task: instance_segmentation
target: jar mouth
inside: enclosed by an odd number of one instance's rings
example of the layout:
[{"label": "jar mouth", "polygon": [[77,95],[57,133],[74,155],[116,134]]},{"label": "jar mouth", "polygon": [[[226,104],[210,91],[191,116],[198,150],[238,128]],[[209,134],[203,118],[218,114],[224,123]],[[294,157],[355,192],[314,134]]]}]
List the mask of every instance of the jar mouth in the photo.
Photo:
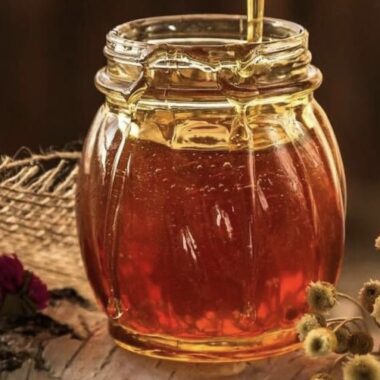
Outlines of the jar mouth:
[{"label": "jar mouth", "polygon": [[163,46],[167,49],[173,49],[178,48],[182,49],[198,47],[203,48],[211,47],[215,50],[226,51],[232,50],[236,47],[254,48],[260,46],[271,52],[282,51],[285,46],[302,46],[307,47],[308,31],[300,25],[289,21],[272,18],[265,18],[263,40],[260,44],[246,41],[247,29],[247,16],[239,15],[213,14],[191,14],[187,15],[166,16],[147,18],[131,21],[118,26],[107,34],[107,44],[105,49],[106,55],[123,56],[127,58],[140,57],[143,52]]},{"label": "jar mouth", "polygon": [[210,91],[219,92],[223,89],[230,88],[237,92],[244,92],[249,96],[262,96],[266,93],[293,93],[312,90],[318,86],[321,78],[319,73],[311,64],[311,54],[308,49],[308,32],[301,26],[295,23],[279,19],[265,18],[263,41],[259,43],[248,42],[246,38],[247,30],[247,18],[241,15],[205,14],[166,16],[136,20],[118,26],[107,35],[107,41],[104,52],[107,58],[107,66],[98,72],[96,79],[97,87],[106,94],[112,93],[114,98],[122,96],[126,99],[138,87],[166,91]]}]

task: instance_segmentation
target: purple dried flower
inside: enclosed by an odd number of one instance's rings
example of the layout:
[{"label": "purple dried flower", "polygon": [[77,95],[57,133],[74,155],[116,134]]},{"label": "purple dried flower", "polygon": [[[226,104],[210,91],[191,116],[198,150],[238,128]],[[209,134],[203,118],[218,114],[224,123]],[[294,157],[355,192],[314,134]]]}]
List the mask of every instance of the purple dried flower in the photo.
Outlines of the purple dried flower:
[{"label": "purple dried flower", "polygon": [[27,291],[27,294],[31,300],[35,303],[37,309],[41,310],[45,308],[47,306],[49,298],[49,293],[46,285],[41,281],[39,277],[38,277],[32,273],[31,272],[31,277]]},{"label": "purple dried flower", "polygon": [[24,269],[22,264],[16,255],[2,255],[0,258],[0,294],[4,295],[8,293],[14,293],[18,292],[21,288],[23,283],[24,275]]},{"label": "purple dried flower", "polygon": [[38,310],[43,309],[48,305],[49,293],[46,285],[33,273],[25,270],[22,264],[16,255],[0,255],[0,317],[3,316],[12,318],[16,318],[21,316],[32,315]]}]

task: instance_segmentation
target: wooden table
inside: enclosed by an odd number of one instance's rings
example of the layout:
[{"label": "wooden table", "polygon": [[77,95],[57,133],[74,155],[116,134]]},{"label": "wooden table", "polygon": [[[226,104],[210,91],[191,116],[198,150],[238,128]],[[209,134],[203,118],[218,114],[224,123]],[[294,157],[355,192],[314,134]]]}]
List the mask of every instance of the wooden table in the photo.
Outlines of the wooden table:
[{"label": "wooden table", "polygon": [[[22,367],[12,372],[3,372],[0,376],[0,380],[110,380],[184,380],[223,379],[298,380],[309,379],[311,375],[324,368],[329,368],[333,359],[317,360],[308,359],[300,352],[259,362],[230,364],[226,365],[196,364],[178,363],[152,359],[126,352],[116,347],[108,333],[106,320],[103,314],[95,309],[71,300],[62,300],[49,307],[46,314],[62,325],[49,326],[48,320],[40,321],[37,325],[25,326],[16,328],[2,336],[1,340],[9,342],[11,348],[20,350],[24,355]],[[49,327],[39,331],[41,323]],[[30,336],[30,330],[38,332],[36,336]]]}]

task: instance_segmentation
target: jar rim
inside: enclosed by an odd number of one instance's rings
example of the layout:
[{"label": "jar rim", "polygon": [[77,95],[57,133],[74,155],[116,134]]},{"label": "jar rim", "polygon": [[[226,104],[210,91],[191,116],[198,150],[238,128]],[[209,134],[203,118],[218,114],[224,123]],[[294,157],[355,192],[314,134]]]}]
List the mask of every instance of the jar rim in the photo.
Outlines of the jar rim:
[{"label": "jar rim", "polygon": [[107,59],[107,66],[100,70],[96,76],[96,85],[101,92],[117,97],[127,97],[139,83],[149,83],[149,88],[172,89],[194,89],[208,91],[216,91],[227,84],[238,91],[255,94],[259,91],[262,96],[269,94],[310,92],[319,86],[321,79],[320,72],[311,63],[311,54],[308,48],[308,31],[294,22],[272,18],[265,18],[263,42],[255,43],[246,41],[247,27],[247,18],[242,15],[210,14],[191,14],[189,15],[164,16],[134,20],[118,26],[108,33],[104,52]]},{"label": "jar rim", "polygon": [[182,49],[198,47],[202,48],[209,47],[215,50],[233,50],[237,47],[254,48],[260,47],[271,53],[283,50],[285,44],[289,49],[289,44],[293,47],[302,45],[307,48],[308,38],[307,29],[296,23],[282,19],[270,18],[264,18],[264,40],[259,43],[246,41],[247,17],[243,15],[213,14],[187,14],[179,15],[152,17],[135,20],[118,25],[107,34],[107,43],[105,49],[106,55],[116,56],[130,59],[134,57],[139,61],[143,52],[163,46],[168,49]]}]

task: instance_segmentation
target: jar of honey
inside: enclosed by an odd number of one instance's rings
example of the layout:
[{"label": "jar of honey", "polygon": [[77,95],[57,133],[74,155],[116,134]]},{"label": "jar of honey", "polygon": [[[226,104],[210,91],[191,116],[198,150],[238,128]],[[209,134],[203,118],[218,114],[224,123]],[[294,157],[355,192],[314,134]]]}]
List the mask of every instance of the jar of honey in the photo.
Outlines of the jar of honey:
[{"label": "jar of honey", "polygon": [[96,86],[106,96],[86,139],[78,184],[78,222],[82,252],[89,279],[98,300],[108,315],[111,335],[119,345],[129,350],[151,356],[176,360],[222,362],[258,359],[291,351],[298,347],[294,325],[306,310],[305,289],[312,280],[335,282],[341,265],[344,243],[345,195],[344,173],[338,146],[326,115],[314,98],[313,93],[321,83],[321,72],[311,64],[307,31],[295,23],[274,19],[265,19],[262,43],[246,42],[247,24],[243,16],[213,15],[191,15],[142,19],[118,26],[108,34],[105,50],[108,65],[97,73]]}]

